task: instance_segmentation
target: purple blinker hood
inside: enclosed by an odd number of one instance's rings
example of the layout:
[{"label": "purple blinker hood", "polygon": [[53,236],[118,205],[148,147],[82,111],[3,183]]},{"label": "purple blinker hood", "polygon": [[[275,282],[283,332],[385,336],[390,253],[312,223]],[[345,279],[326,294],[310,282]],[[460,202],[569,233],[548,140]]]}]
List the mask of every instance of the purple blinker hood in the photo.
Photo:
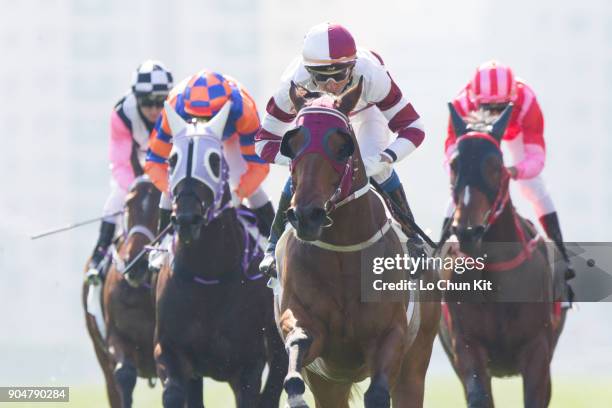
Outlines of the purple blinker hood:
[{"label": "purple blinker hood", "polygon": [[353,164],[353,154],[346,160],[339,161],[334,156],[329,147],[329,137],[339,130],[352,135],[353,133],[349,120],[344,114],[330,106],[326,101],[318,105],[306,107],[300,110],[296,122],[296,126],[301,128],[305,136],[305,142],[303,147],[293,157],[290,168],[292,173],[301,159],[308,154],[316,154],[324,158],[332,167],[337,174],[342,175],[338,188],[330,200],[329,205],[333,206],[340,201],[349,195],[352,185],[354,171]]}]

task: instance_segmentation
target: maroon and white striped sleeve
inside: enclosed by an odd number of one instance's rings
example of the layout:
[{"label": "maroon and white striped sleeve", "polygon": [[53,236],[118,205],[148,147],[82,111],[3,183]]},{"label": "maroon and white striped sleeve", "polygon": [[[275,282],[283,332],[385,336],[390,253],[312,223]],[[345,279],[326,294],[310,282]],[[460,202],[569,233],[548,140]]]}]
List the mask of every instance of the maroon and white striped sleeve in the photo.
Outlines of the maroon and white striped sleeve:
[{"label": "maroon and white striped sleeve", "polygon": [[397,85],[387,73],[387,85],[389,90],[385,97],[375,103],[388,121],[388,125],[392,132],[397,134],[396,140],[383,152],[394,161],[402,160],[418,147],[423,142],[425,135],[423,126],[420,117],[410,102],[403,96],[401,91]]},{"label": "maroon and white striped sleeve", "polygon": [[267,162],[272,163],[289,165],[290,159],[281,155],[279,151],[282,138],[295,118],[295,114],[291,112],[291,103],[289,99],[289,84],[283,83],[280,90],[269,100],[266,108],[266,112],[262,121],[262,125],[255,137],[255,147],[257,155]]}]

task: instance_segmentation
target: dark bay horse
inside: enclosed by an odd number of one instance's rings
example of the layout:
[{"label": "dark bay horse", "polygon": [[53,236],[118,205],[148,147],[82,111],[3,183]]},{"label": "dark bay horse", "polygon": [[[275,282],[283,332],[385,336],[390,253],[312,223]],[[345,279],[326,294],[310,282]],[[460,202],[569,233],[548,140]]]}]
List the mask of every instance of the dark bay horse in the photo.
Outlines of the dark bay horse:
[{"label": "dark bay horse", "polygon": [[[414,315],[408,312],[413,294],[404,293],[400,300],[365,303],[362,298],[362,255],[376,244],[381,256],[392,257],[403,252],[402,244],[391,225],[380,197],[371,189],[348,116],[360,98],[363,84],[363,79],[339,97],[311,93],[292,84],[290,96],[298,116],[296,128],[286,133],[282,141],[281,152],[292,159],[291,169],[294,194],[287,216],[294,229],[285,231],[276,250],[280,283],[277,322],[289,354],[289,370],[283,386],[288,394],[288,407],[307,407],[303,394],[307,383],[315,398],[317,408],[347,408],[353,384],[371,376],[371,383],[365,394],[365,407],[372,408],[395,407],[422,407],[425,377],[437,328],[440,311],[438,302],[416,303]],[[434,281],[433,272],[423,272],[423,280]]]},{"label": "dark bay horse", "polygon": [[[130,275],[124,275],[124,268],[134,260],[154,238],[154,232],[157,224],[159,192],[146,176],[141,176],[134,181],[126,198],[125,209],[125,235],[118,245],[118,250],[113,252],[112,261],[105,278],[102,289],[105,335],[103,336],[93,317],[86,312],[87,327],[93,342],[97,357],[105,376],[108,397],[111,407],[132,407],[132,393],[138,377],[148,378],[150,382],[157,376],[153,354],[154,312],[152,292],[150,284],[146,257],[136,263],[130,270]],[[83,297],[84,303],[87,296],[86,291],[91,290],[91,286],[85,285]],[[126,276],[131,276],[129,282]]]},{"label": "dark bay horse", "polygon": [[[202,376],[229,383],[235,395],[237,408],[277,407],[282,389],[282,380],[286,373],[287,355],[274,323],[273,294],[258,271],[258,264],[261,259],[256,240],[249,231],[257,228],[242,221],[233,205],[228,182],[228,166],[224,158],[221,140],[231,102],[227,103],[210,122],[185,123],[168,103],[165,108],[174,137],[169,163],[170,186],[173,197],[173,212],[174,240],[168,260],[159,273],[156,291],[155,357],[159,376],[163,382],[163,407],[203,407]],[[269,373],[264,388],[261,392],[262,371],[267,362],[269,367]]]},{"label": "dark bay horse", "polygon": [[447,291],[444,296],[446,301],[440,332],[441,341],[464,388],[468,407],[493,407],[491,388],[491,376],[522,375],[525,407],[547,407],[551,396],[550,362],[565,319],[565,313],[555,301],[553,285],[563,285],[563,270],[552,272],[547,251],[554,250],[551,245],[545,246],[532,225],[516,213],[509,195],[509,175],[504,165],[499,145],[512,110],[511,104],[496,120],[483,120],[467,125],[450,104],[453,125],[458,137],[458,152],[451,165],[451,181],[456,210],[452,219],[451,231],[457,238],[460,248],[454,248],[455,256],[482,257],[484,267],[459,274],[446,270],[443,278],[453,282],[472,283],[481,279],[492,282],[492,290],[474,293]]}]

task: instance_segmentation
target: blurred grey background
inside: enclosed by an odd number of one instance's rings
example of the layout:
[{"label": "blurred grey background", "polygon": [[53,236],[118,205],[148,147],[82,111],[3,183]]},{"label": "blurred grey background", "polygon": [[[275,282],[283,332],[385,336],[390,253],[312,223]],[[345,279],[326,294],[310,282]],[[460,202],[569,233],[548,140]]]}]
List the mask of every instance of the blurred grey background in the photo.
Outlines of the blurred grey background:
[{"label": "blurred grey background", "polygon": [[[548,154],[544,175],[557,206],[567,241],[611,241],[612,163],[608,157],[612,152],[612,3],[604,0],[517,0],[513,1],[473,0],[382,1],[366,2],[318,0],[300,1],[262,0],[186,1],[150,0],[0,0],[0,132],[5,153],[0,165],[3,186],[0,201],[0,384],[77,384],[103,381],[85,328],[80,298],[83,265],[95,242],[98,226],[94,225],[33,242],[29,234],[98,215],[108,192],[108,120],[113,105],[129,87],[132,72],[144,58],[163,60],[179,80],[205,66],[234,76],[252,92],[262,112],[286,65],[300,50],[302,38],[309,27],[324,20],[343,23],[352,31],[358,43],[380,53],[392,75],[424,119],[428,133],[422,147],[397,167],[419,222],[437,237],[448,193],[448,181],[442,165],[447,116],[446,104],[472,75],[477,64],[495,57],[511,65],[536,91],[545,116],[545,132]],[[579,311],[571,311],[554,360],[553,375],[609,375],[612,367],[611,304],[581,304]],[[264,185],[275,203],[288,170],[275,167]],[[430,371],[452,376],[450,366],[437,343]],[[522,213],[533,217],[531,206],[515,193],[514,200]]]}]

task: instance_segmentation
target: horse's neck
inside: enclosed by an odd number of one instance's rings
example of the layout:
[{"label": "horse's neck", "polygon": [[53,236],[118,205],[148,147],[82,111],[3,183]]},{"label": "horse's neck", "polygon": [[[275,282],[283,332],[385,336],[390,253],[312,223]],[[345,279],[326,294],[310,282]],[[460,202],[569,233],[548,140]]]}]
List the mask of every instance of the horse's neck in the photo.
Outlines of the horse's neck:
[{"label": "horse's neck", "polygon": [[202,227],[198,240],[187,246],[177,242],[176,258],[181,258],[181,263],[193,275],[210,279],[226,277],[230,274],[239,272],[241,257],[244,247],[244,243],[242,239],[240,224],[236,212],[232,208],[223,212],[206,226]]},{"label": "horse's neck", "polygon": [[508,199],[501,214],[490,227],[484,238],[488,242],[516,242],[519,238],[516,229],[516,222],[515,217],[517,217],[514,211],[512,201]]}]

